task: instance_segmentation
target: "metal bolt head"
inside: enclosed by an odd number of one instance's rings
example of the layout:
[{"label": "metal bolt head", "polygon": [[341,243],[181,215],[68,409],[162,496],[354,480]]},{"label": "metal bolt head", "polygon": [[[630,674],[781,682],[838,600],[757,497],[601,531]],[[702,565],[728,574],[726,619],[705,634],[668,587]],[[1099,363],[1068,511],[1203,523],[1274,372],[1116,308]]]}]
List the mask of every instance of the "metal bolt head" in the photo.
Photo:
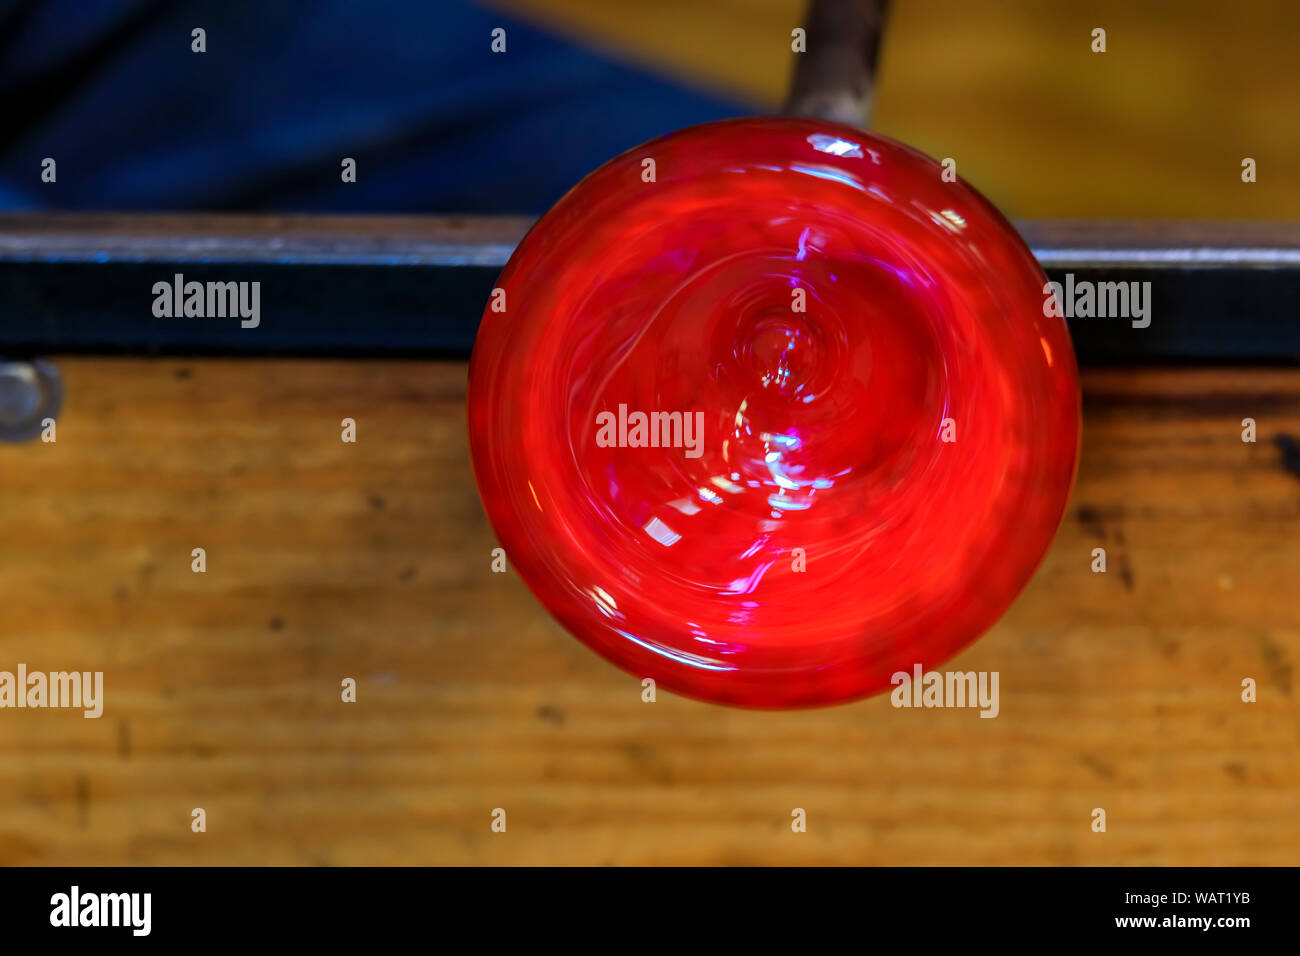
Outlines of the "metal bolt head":
[{"label": "metal bolt head", "polygon": [[38,436],[43,429],[42,422],[48,418],[55,418],[60,410],[62,399],[62,385],[58,370],[51,364],[40,360],[24,361],[0,361],[0,441],[13,442],[25,441]]}]

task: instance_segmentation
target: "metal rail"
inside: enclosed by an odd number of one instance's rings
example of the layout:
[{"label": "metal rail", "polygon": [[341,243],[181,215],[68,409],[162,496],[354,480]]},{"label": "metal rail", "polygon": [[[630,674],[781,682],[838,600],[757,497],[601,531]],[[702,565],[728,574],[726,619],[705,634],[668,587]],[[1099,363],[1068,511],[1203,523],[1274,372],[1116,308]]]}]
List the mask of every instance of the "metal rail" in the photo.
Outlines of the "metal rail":
[{"label": "metal rail", "polygon": [[[472,345],[477,323],[500,269],[531,223],[523,218],[65,214],[0,215],[0,353],[10,357],[62,353],[282,355],[465,355]],[[1300,223],[1161,223],[1025,221],[1016,224],[1052,280],[1063,282],[1151,282],[1151,325],[1140,329],[1121,318],[1067,318],[1082,364],[1198,362],[1292,362],[1300,360]],[[163,318],[153,316],[151,288],[177,274],[199,282],[259,281],[264,319],[255,330],[225,319]]]}]

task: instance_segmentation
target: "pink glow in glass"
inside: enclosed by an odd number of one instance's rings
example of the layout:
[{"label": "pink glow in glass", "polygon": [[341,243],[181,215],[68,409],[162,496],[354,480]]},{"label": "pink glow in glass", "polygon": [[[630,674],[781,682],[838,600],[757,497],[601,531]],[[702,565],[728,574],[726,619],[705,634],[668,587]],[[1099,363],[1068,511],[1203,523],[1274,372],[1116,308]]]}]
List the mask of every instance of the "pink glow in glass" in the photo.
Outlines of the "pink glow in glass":
[{"label": "pink glow in glass", "polygon": [[1080,402],[1074,354],[1063,320],[1044,316],[1045,275],[1016,232],[986,200],[921,153],[877,135],[820,121],[782,118],[729,121],[694,127],[645,144],[605,164],[569,192],[524,238],[497,283],[504,292],[484,313],[470,368],[469,413],[473,463],[486,511],[512,565],[546,608],[575,636],[630,673],[691,697],[754,708],[838,703],[889,688],[893,672],[934,668],[991,627],[1028,581],[1060,524],[1072,483],[1079,448]]}]

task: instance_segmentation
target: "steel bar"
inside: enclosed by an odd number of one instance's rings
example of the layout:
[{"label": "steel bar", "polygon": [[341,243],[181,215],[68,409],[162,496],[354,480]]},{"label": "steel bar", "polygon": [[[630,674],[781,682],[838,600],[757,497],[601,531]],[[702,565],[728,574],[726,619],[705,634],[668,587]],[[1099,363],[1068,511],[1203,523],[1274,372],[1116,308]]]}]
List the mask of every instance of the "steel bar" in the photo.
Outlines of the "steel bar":
[{"label": "steel bar", "polygon": [[[0,215],[0,353],[10,358],[54,353],[217,354],[463,355],[469,352],[480,315],[500,270],[531,222],[523,218],[64,214]],[[1016,224],[1052,280],[1064,283],[1150,282],[1151,324],[1139,329],[1123,318],[1068,317],[1082,364],[1197,362],[1295,362],[1300,358],[1300,223],[1071,222],[1024,221]],[[179,274],[188,282],[260,282],[262,321],[254,329],[232,319],[157,317],[152,287]]]}]

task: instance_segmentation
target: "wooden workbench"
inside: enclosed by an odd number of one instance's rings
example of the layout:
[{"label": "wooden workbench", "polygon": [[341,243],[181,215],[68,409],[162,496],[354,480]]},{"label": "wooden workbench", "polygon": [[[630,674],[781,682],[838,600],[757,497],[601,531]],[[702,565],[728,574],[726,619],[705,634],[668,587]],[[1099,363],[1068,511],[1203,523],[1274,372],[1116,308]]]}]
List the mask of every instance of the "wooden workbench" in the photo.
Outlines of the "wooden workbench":
[{"label": "wooden workbench", "polygon": [[[55,443],[0,446],[0,668],[104,670],[106,707],[99,721],[58,710],[0,711],[0,864],[396,864],[871,863],[890,864],[1295,864],[1300,855],[1300,710],[1295,663],[1300,656],[1300,481],[1273,440],[1300,433],[1300,371],[1101,371],[1086,374],[1083,463],[1067,518],[1043,567],[1000,625],[953,661],[954,668],[1001,671],[1001,712],[893,710],[886,696],[817,712],[771,713],[723,709],[663,694],[643,704],[638,681],[609,666],[555,625],[514,575],[490,573],[493,537],[477,498],[468,461],[461,362],[57,359],[68,392]],[[1108,573],[1090,572],[1092,548],[1108,549]],[[1258,703],[1241,702],[1242,678],[1258,680]],[[343,677],[359,682],[355,705],[339,700]],[[1242,418],[1258,420],[1259,442],[1242,443]],[[807,810],[808,832],[791,833],[792,808]],[[1107,809],[1107,833],[1091,832],[1092,808]],[[340,421],[356,419],[358,442],[340,441]],[[207,549],[207,573],[191,572],[194,547]],[[491,833],[491,812],[506,808],[507,832]],[[194,807],[207,811],[207,832],[190,831]]]}]

